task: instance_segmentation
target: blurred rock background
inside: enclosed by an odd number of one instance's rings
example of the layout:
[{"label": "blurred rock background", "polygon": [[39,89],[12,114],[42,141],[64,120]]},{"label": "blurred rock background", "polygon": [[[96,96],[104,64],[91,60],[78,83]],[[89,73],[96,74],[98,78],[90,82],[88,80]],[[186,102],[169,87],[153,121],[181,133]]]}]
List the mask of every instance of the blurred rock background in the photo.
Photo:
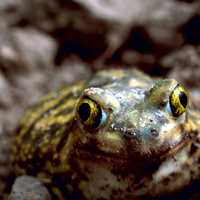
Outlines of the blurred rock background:
[{"label": "blurred rock background", "polygon": [[[200,105],[200,95],[199,91],[200,83],[200,0],[194,0],[105,0],[50,0],[46,1],[40,0],[0,0],[0,149],[0,174],[5,184],[0,184],[1,191],[13,181],[9,178],[9,155],[12,145],[9,145],[18,121],[26,107],[51,90],[57,88],[63,84],[73,83],[77,80],[89,78],[98,69],[112,67],[136,67],[153,76],[172,77],[184,83],[190,90],[196,105]],[[188,189],[184,197],[194,198]],[[4,193],[1,192],[0,199],[3,199]]]}]

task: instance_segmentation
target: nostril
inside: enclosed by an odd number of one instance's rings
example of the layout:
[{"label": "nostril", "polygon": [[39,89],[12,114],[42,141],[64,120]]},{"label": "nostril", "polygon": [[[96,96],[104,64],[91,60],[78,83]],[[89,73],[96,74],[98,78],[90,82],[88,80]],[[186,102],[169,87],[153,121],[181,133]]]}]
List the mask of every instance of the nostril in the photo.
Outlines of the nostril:
[{"label": "nostril", "polygon": [[151,129],[150,131],[152,136],[157,137],[158,137],[159,134],[157,130],[155,129]]}]

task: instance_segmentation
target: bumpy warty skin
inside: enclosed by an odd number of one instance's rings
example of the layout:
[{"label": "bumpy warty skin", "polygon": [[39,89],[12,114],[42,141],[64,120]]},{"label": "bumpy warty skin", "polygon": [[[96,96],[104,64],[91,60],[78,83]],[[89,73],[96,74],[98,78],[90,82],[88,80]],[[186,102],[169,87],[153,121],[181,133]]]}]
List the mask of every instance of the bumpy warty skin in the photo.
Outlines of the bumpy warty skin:
[{"label": "bumpy warty skin", "polygon": [[136,199],[147,196],[156,196],[176,191],[186,186],[193,180],[199,178],[200,156],[199,142],[200,136],[200,112],[192,109],[186,89],[174,79],[153,79],[137,70],[113,70],[98,71],[89,81],[82,81],[71,86],[67,86],[46,96],[26,112],[20,123],[17,134],[14,155],[15,171],[17,176],[25,174],[36,176],[45,183],[50,190],[57,198],[82,199],[94,200],[99,199]]}]

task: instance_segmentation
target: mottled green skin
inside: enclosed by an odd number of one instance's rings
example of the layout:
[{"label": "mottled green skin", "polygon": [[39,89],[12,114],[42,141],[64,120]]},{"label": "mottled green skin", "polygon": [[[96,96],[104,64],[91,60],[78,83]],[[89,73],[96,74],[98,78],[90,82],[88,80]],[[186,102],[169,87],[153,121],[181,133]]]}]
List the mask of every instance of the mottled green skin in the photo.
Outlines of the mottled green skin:
[{"label": "mottled green skin", "polygon": [[[169,79],[161,80],[154,80],[140,72],[135,70],[106,70],[97,73],[89,82],[81,82],[72,86],[66,87],[45,97],[37,104],[31,107],[22,119],[18,130],[14,154],[15,160],[15,170],[17,175],[26,174],[36,176],[49,186],[50,190],[61,199],[65,197],[77,199],[133,199],[148,195],[155,196],[178,190],[189,184],[194,179],[199,179],[199,164],[200,152],[197,144],[199,144],[200,112],[192,111],[189,106],[184,114],[174,118],[169,108],[169,95],[178,83],[174,80]],[[76,116],[76,104],[84,95],[98,103],[105,111],[108,117],[105,123],[95,130],[88,131]],[[191,154],[192,146],[197,148]]]}]

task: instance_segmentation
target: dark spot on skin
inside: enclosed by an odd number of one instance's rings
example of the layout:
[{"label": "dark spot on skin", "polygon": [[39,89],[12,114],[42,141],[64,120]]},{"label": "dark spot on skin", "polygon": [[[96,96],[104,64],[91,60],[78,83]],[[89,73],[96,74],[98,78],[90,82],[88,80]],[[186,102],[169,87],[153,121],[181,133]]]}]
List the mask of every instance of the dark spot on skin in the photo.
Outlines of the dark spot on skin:
[{"label": "dark spot on skin", "polygon": [[89,104],[85,103],[81,104],[78,110],[79,115],[82,121],[85,121],[89,118],[91,110]]},{"label": "dark spot on skin", "polygon": [[166,106],[166,102],[161,102],[159,105],[160,109],[164,108]]},{"label": "dark spot on skin", "polygon": [[177,162],[177,158],[173,156],[173,158],[172,156],[173,161]]},{"label": "dark spot on skin", "polygon": [[105,185],[100,187],[101,192],[102,191],[106,191],[107,188],[111,187],[110,184],[105,184]]},{"label": "dark spot on skin", "polygon": [[118,175],[117,177],[117,181],[120,182],[121,180],[121,179]]},{"label": "dark spot on skin", "polygon": [[188,99],[187,98],[186,94],[184,92],[180,92],[179,96],[180,102],[184,108],[187,106]]},{"label": "dark spot on skin", "polygon": [[196,153],[198,149],[198,146],[193,143],[192,144],[190,150],[190,154],[192,155]]},{"label": "dark spot on skin", "polygon": [[165,177],[167,178],[164,178],[162,182],[163,184],[163,185],[167,186],[168,185],[170,181],[170,177]]},{"label": "dark spot on skin", "polygon": [[159,134],[157,130],[155,129],[151,129],[150,131],[152,136],[157,137]]}]

